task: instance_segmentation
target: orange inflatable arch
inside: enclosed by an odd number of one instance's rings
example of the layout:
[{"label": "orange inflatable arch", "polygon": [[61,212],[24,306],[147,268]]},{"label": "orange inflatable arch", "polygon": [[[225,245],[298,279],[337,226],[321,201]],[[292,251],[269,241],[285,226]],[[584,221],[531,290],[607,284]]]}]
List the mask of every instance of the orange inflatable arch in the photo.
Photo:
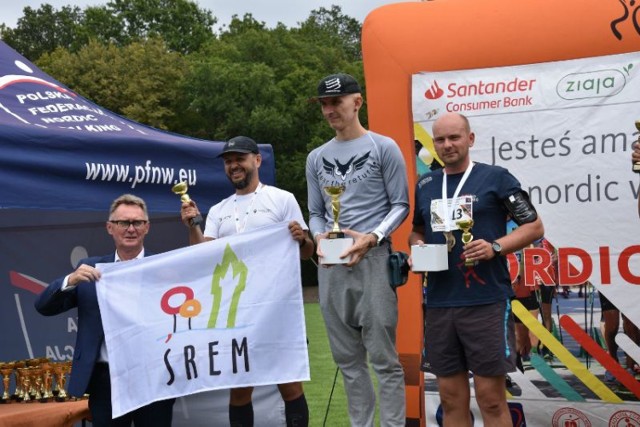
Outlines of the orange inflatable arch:
[{"label": "orange inflatable arch", "polygon": [[[411,76],[422,71],[440,71],[509,66],[627,53],[640,50],[640,3],[628,0],[436,0],[390,4],[376,9],[365,18],[362,31],[362,44],[370,129],[394,138],[403,151],[410,175],[410,193],[413,200],[416,169],[411,100]],[[425,426],[424,380],[419,368],[423,333],[421,281],[417,275],[412,275],[408,284],[399,289],[400,311],[397,346],[406,373],[407,426]],[[407,240],[411,227],[412,212],[409,219],[394,233],[395,248],[408,252]]]}]

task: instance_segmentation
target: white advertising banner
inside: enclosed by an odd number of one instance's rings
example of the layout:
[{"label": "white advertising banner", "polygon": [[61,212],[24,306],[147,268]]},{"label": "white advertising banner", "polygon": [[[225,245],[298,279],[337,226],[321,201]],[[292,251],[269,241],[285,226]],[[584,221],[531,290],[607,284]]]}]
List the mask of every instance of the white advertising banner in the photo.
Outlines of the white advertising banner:
[{"label": "white advertising banner", "polygon": [[640,53],[628,54],[508,67],[440,72],[424,72],[413,76],[412,89],[413,120],[417,138],[429,152],[431,128],[433,121],[446,112],[457,112],[468,116],[477,141],[471,151],[471,160],[505,167],[519,179],[543,219],[547,238],[560,251],[560,283],[575,285],[590,281],[636,324],[640,325],[640,226],[637,209],[640,175],[631,172],[631,144],[639,138],[634,122],[640,119]]},{"label": "white advertising banner", "polygon": [[[597,401],[579,402],[568,402],[562,399],[524,399],[514,398],[509,400],[509,406],[514,426],[523,427],[529,426],[534,427],[634,427],[640,425],[640,416],[636,402],[614,404]],[[473,396],[470,405],[475,427],[492,427],[483,424],[481,412]],[[440,404],[440,398],[437,392],[427,392],[425,398],[427,408],[437,408]],[[426,426],[437,426],[442,424],[441,415],[434,411],[427,410]]]},{"label": "white advertising banner", "polygon": [[305,381],[310,379],[304,318],[298,245],[291,237],[286,224],[282,223],[229,237],[128,262],[98,265],[102,275],[97,288],[109,359],[112,388],[113,417],[119,416],[154,401],[217,389]]}]

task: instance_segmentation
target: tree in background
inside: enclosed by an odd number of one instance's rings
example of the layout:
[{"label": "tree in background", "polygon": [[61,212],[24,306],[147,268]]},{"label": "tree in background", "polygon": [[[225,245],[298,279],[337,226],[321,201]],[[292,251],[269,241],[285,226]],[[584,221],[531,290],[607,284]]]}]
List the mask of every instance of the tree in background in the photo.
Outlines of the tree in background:
[{"label": "tree in background", "polygon": [[170,50],[186,54],[197,51],[202,45],[215,37],[212,27],[217,22],[210,11],[199,8],[197,4],[188,0],[112,0],[103,6],[87,7],[84,11],[76,6],[64,6],[58,11],[48,4],[43,4],[40,8],[35,10],[28,6],[23,9],[24,16],[19,19],[15,29],[4,26],[0,29],[0,35],[4,41],[30,60],[35,61],[45,53],[51,53],[57,48],[63,48],[72,52],[76,52],[92,40],[105,44],[112,44],[122,46],[159,37],[163,39]]},{"label": "tree in background", "polygon": [[101,44],[93,40],[74,54],[60,48],[50,54],[44,54],[37,63],[41,68],[86,98],[90,99],[105,108],[136,121],[164,130],[171,130],[179,120],[179,113],[177,103],[185,76],[188,68],[184,56],[167,49],[165,44],[160,38],[151,38],[141,42],[135,42],[123,47]]},{"label": "tree in background", "polygon": [[362,56],[361,51],[361,24],[355,19],[347,16],[343,14],[340,7],[335,5],[328,9],[322,7],[316,10],[312,11],[308,19],[302,23],[298,31],[306,37],[314,41],[316,45],[321,45],[327,43],[330,45],[341,45],[343,51],[347,56],[353,60],[361,60]]},{"label": "tree in background", "polygon": [[77,42],[84,14],[78,6],[64,6],[59,10],[55,10],[50,4],[43,4],[40,8],[35,10],[28,6],[23,9],[24,16],[19,19],[16,28],[8,28],[4,24],[0,30],[0,36],[4,41],[30,60],[35,61],[45,53],[54,51],[58,47],[74,51],[78,46]]}]

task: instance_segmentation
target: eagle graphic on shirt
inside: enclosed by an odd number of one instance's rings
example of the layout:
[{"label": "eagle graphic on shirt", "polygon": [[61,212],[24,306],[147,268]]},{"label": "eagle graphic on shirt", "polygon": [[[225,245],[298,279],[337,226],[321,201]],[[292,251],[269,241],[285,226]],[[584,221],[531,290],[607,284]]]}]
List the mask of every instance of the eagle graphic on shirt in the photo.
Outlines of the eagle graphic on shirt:
[{"label": "eagle graphic on shirt", "polygon": [[331,162],[323,157],[323,167],[325,172],[333,176],[338,176],[344,181],[346,180],[348,175],[363,168],[369,157],[370,151],[358,158],[356,154],[343,164],[337,159],[334,159],[334,163]]}]

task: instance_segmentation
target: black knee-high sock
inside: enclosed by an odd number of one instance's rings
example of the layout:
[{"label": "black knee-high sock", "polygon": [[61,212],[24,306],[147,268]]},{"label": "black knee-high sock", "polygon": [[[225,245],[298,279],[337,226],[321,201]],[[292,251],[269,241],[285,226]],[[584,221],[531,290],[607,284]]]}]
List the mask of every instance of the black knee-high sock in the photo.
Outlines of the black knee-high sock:
[{"label": "black knee-high sock", "polygon": [[524,373],[524,369],[521,355],[518,353],[517,352],[516,359],[516,365],[517,369]]},{"label": "black knee-high sock", "polygon": [[304,393],[301,396],[291,401],[285,401],[285,411],[286,423],[287,427],[307,427],[309,422],[309,414],[307,402]]},{"label": "black knee-high sock", "polygon": [[252,402],[249,402],[247,405],[239,406],[229,405],[229,418],[231,427],[253,427],[254,423],[254,416]]}]

